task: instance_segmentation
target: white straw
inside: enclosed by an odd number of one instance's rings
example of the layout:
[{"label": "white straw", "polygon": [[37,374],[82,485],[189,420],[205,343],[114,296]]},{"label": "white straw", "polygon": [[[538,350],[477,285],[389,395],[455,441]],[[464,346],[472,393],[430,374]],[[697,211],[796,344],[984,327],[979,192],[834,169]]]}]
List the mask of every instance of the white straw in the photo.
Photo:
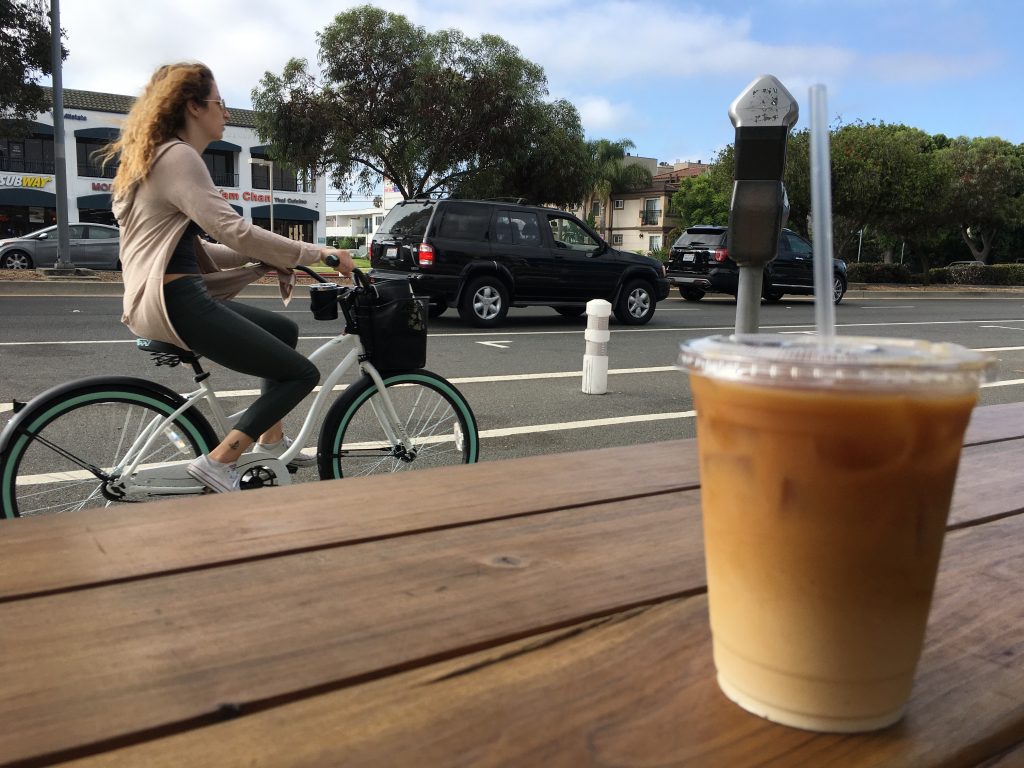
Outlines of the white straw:
[{"label": "white straw", "polygon": [[813,239],[815,301],[815,318],[820,347],[831,348],[835,330],[835,313],[832,295],[833,267],[830,161],[826,87],[821,84],[811,86],[809,94],[811,112],[810,123],[811,196]]}]

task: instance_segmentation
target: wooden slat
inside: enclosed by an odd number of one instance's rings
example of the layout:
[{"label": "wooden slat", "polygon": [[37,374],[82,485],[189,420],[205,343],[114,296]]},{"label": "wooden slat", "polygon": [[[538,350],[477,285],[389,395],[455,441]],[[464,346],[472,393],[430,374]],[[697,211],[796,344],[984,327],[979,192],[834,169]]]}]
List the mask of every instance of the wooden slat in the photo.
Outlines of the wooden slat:
[{"label": "wooden slat", "polygon": [[924,652],[907,716],[900,724],[879,733],[849,736],[815,734],[775,725],[746,713],[726,700],[715,686],[704,597],[677,599],[545,637],[545,642],[520,643],[282,706],[235,720],[76,763],[76,768],[191,765],[227,768],[349,766],[549,766],[669,765],[731,768],[753,765],[781,768],[945,768],[981,765],[1003,768],[1019,765],[1024,729],[1024,607],[1017,594],[1024,579],[1024,516],[1019,516],[949,534]]},{"label": "wooden slat", "polygon": [[[214,714],[223,706],[300,695],[306,689],[347,684],[361,676],[457,654],[702,587],[704,574],[696,491],[678,493],[492,523],[102,587],[0,604],[0,721],[17,727],[0,729],[0,761],[63,750]],[[489,501],[498,505],[504,500],[493,490]]]},{"label": "wooden slat", "polygon": [[1008,403],[981,407],[974,409],[964,440],[965,445],[1024,437],[1024,403]]},{"label": "wooden slat", "polygon": [[963,449],[950,514],[949,524],[955,527],[1018,512],[1024,511],[1024,439],[968,446]]},{"label": "wooden slat", "polygon": [[[58,518],[10,521],[0,525],[0,601],[27,595],[271,555],[348,544],[560,508],[697,487],[696,441],[687,440],[537,457],[376,478],[358,478],[273,489],[248,495],[246,505],[229,504],[217,496],[96,510]],[[1024,499],[1024,439],[968,446],[964,448],[950,522],[955,525],[1021,510]],[[522,477],[513,494],[493,503],[494,489],[506,486],[510,477]]]},{"label": "wooden slat", "polygon": [[206,496],[85,511],[56,518],[22,519],[0,523],[0,600],[38,593],[267,555],[415,533],[420,530],[459,525],[541,511],[698,487],[696,448],[691,440],[660,443],[535,457],[370,478],[353,478],[266,490],[241,496],[245,504],[234,503],[236,497]]}]

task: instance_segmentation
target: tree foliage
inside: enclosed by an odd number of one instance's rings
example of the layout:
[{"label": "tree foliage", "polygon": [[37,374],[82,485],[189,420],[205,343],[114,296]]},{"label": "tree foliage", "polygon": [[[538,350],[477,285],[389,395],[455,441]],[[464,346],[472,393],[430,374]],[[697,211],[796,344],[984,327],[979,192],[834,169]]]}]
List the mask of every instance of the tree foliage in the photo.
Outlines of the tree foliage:
[{"label": "tree foliage", "polygon": [[[50,108],[50,102],[37,80],[52,73],[52,41],[50,16],[46,5],[38,0],[0,0],[0,117],[4,118],[4,132],[11,135],[24,132],[30,119],[37,113],[44,112]],[[62,48],[62,58],[67,58],[67,50]]]},{"label": "tree foliage", "polygon": [[279,76],[267,71],[252,95],[260,138],[271,143],[275,158],[321,173],[329,173],[334,186],[346,194],[356,188],[368,193],[386,176],[405,197],[488,191],[557,203],[577,202],[583,195],[579,173],[583,159],[583,141],[578,112],[567,102],[546,103],[547,85],[543,69],[522,57],[516,48],[493,34],[470,39],[454,29],[430,33],[397,14],[366,5],[341,13],[317,35],[322,84],[309,72],[306,60],[291,59]]},{"label": "tree foliage", "polygon": [[[1024,147],[993,138],[954,139],[898,124],[856,122],[832,127],[830,135],[833,241],[837,255],[850,260],[857,251],[861,233],[867,230],[872,248],[881,249],[887,262],[908,243],[919,263],[918,272],[926,274],[928,267],[948,261],[951,234],[962,235],[974,257],[989,262],[995,235],[1004,233],[1007,243],[1017,243],[1016,235],[1024,225]],[[733,148],[730,144],[716,158],[710,174],[682,182],[672,204],[688,225],[727,222],[733,178]],[[790,205],[789,227],[811,237],[810,133],[806,129],[790,135],[784,180]]]}]

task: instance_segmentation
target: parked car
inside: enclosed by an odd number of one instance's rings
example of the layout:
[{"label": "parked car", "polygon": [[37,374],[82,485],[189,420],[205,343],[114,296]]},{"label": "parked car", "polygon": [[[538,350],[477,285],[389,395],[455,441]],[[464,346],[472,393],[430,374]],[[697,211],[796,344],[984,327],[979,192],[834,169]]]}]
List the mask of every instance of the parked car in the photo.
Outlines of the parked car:
[{"label": "parked car", "polygon": [[[727,228],[722,226],[704,225],[688,228],[676,241],[671,248],[667,272],[668,280],[677,287],[682,297],[689,301],[700,301],[708,291],[736,296],[738,288],[738,265],[728,257],[727,240]],[[777,303],[787,294],[814,295],[813,249],[809,242],[790,230],[784,228],[780,235],[777,257],[764,268],[762,296],[767,303]],[[834,303],[839,304],[847,289],[847,264],[839,259],[833,259],[833,279],[832,290]]]},{"label": "parked car", "polygon": [[985,262],[978,260],[962,260],[960,261],[955,261],[948,264],[947,268],[957,267],[972,266],[985,266]]},{"label": "parked car", "polygon": [[[91,223],[69,225],[70,259],[74,266],[105,270],[120,269],[119,252],[119,229],[113,226]],[[28,269],[44,267],[53,267],[57,260],[58,237],[57,226],[53,225],[19,237],[0,240],[0,269]]]},{"label": "parked car", "polygon": [[583,222],[569,214],[549,208],[500,201],[446,200],[407,200],[393,207],[372,239],[370,254],[372,280],[411,277],[415,293],[429,297],[431,316],[438,316],[449,307],[456,307],[463,321],[482,327],[500,326],[510,307],[549,306],[567,317],[583,315],[587,300],[608,299],[619,322],[630,325],[646,324],[652,318],[657,302],[667,297],[670,287],[660,260],[611,247]]}]

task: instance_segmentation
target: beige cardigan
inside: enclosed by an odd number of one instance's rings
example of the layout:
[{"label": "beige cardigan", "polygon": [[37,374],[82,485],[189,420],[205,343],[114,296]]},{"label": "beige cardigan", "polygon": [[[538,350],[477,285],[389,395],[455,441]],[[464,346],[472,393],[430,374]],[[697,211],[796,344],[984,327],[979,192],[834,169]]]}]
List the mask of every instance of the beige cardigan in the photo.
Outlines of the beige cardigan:
[{"label": "beige cardigan", "polygon": [[240,267],[250,262],[260,262],[270,267],[289,269],[299,264],[313,264],[322,257],[322,247],[281,237],[255,225],[238,215],[217,190],[201,157],[190,144],[176,140],[160,146],[150,172],[129,195],[114,202],[113,211],[121,228],[120,247],[124,287],[122,322],[140,337],[168,342],[187,348],[175,331],[167,315],[163,293],[163,278],[172,253],[191,219],[221,244],[212,244],[196,238],[199,265],[211,294],[220,298],[229,298],[268,270],[261,264],[223,271],[224,267]]}]

